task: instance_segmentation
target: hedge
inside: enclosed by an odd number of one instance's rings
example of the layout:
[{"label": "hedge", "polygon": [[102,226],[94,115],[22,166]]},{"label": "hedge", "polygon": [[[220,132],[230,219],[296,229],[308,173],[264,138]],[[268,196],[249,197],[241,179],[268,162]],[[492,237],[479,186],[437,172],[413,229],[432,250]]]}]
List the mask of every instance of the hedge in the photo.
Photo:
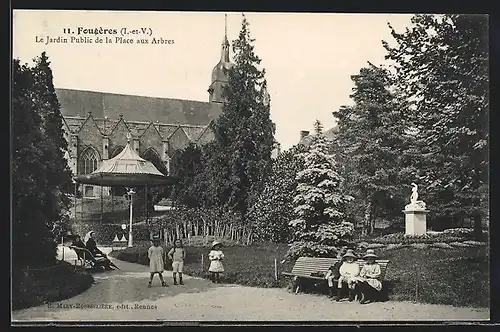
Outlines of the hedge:
[{"label": "hedge", "polygon": [[[361,239],[361,242],[373,243],[388,244],[407,244],[424,243],[428,244],[437,243],[443,243],[460,242],[468,239],[472,239],[473,235],[472,230],[463,228],[459,228],[455,229],[450,229],[443,232],[432,232],[422,235],[405,235],[405,233],[393,233],[378,237]],[[484,232],[486,238],[488,233]]]}]

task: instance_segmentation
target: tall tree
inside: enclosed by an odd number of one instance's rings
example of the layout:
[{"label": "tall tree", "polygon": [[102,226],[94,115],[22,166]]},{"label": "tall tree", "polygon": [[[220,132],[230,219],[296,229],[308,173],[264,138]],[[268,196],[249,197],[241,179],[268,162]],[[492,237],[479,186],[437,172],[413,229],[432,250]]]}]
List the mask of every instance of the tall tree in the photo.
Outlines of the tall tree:
[{"label": "tall tree", "polygon": [[21,66],[19,60],[13,60],[12,65],[13,82],[12,91],[12,162],[11,174],[12,182],[12,256],[13,267],[52,265],[55,261],[56,255],[56,245],[48,227],[48,223],[54,216],[51,210],[56,208],[51,182],[52,166],[55,161],[51,159],[52,153],[46,143],[47,139],[41,129],[43,125],[42,119],[37,109],[36,100],[37,96],[34,92],[34,81],[31,69],[25,65]]},{"label": "tall tree", "polygon": [[316,133],[310,151],[305,153],[305,162],[304,169],[297,174],[297,180],[296,195],[293,202],[295,217],[290,223],[293,241],[286,256],[290,259],[300,256],[317,256],[322,257],[335,255],[340,247],[349,245],[352,238],[353,224],[345,220],[345,205],[353,198],[343,194],[341,187],[343,180],[337,170],[337,166],[332,155],[328,153],[328,147],[322,131],[322,124],[316,120],[315,127]]},{"label": "tall tree", "polygon": [[387,58],[394,61],[398,76],[405,79],[400,81],[401,91],[405,91],[414,111],[414,122],[417,129],[421,148],[420,153],[424,161],[422,165],[422,185],[431,204],[431,212],[435,218],[453,221],[469,217],[473,219],[476,236],[481,235],[482,218],[487,215],[488,154],[489,139],[488,126],[489,99],[488,94],[488,21],[486,15],[415,15],[412,19],[413,26],[400,35],[389,25],[396,44],[392,47],[386,42],[382,42],[388,53]]},{"label": "tall tree", "polygon": [[400,214],[402,202],[401,191],[401,184],[411,182],[413,172],[411,159],[405,162],[403,158],[407,152],[408,142],[412,137],[409,132],[409,126],[405,120],[402,107],[396,94],[392,91],[393,83],[390,73],[384,68],[369,64],[367,68],[362,68],[358,74],[351,77],[355,85],[351,97],[355,105],[342,107],[339,111],[333,112],[339,121],[339,132],[335,142],[337,149],[337,158],[343,166],[343,173],[349,193],[358,198],[357,202],[363,205],[358,209],[364,211],[363,222],[363,232],[370,235],[373,231],[376,215]]},{"label": "tall tree", "polygon": [[225,101],[222,113],[215,123],[214,130],[215,138],[209,149],[210,153],[209,173],[213,180],[212,192],[220,204],[245,216],[248,208],[248,194],[256,188],[262,186],[271,169],[271,153],[273,148],[275,128],[270,118],[270,109],[268,96],[266,88],[265,71],[258,68],[261,60],[254,52],[253,40],[250,35],[248,20],[243,16],[242,27],[237,40],[233,41],[234,60],[235,64],[228,72],[229,82],[222,92]]},{"label": "tall tree", "polygon": [[62,212],[68,209],[70,202],[67,196],[68,191],[71,187],[71,173],[64,155],[67,150],[67,142],[64,137],[63,124],[63,119],[60,110],[60,105],[54,88],[52,71],[50,67],[50,62],[44,51],[40,56],[34,59],[34,65],[31,70],[33,79],[34,106],[41,118],[42,124],[42,131],[46,139],[43,143],[46,153],[50,154],[50,158],[53,162],[46,171],[46,175],[49,179],[48,185],[45,190],[51,191],[52,202],[46,205],[45,214],[52,230],[55,236],[59,236],[68,229],[67,223],[67,219],[63,217]]},{"label": "tall tree", "polygon": [[307,148],[301,145],[297,145],[288,150],[281,153],[273,162],[273,166],[271,174],[262,191],[254,192],[254,198],[249,211],[248,217],[254,228],[255,238],[262,241],[268,241],[286,243],[290,237],[290,230],[289,221],[293,218],[294,214],[293,198],[297,183],[296,179],[298,172],[302,170],[304,166],[303,154],[307,151]]}]

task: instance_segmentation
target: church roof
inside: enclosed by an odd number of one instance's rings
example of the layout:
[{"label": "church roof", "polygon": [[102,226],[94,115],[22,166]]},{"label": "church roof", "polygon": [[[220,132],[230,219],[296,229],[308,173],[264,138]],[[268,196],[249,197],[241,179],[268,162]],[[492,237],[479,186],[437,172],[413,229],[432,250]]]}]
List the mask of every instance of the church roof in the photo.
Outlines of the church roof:
[{"label": "church roof", "polygon": [[222,111],[222,105],[216,103],[188,100],[139,96],[81,90],[65,89],[57,88],[56,92],[61,108],[61,112],[63,116],[76,117],[86,117],[90,111],[94,118],[107,118],[111,120],[118,120],[121,113],[124,119],[145,122],[154,122],[158,121],[162,123],[194,125],[206,125],[219,116]]},{"label": "church roof", "polygon": [[123,122],[126,126],[128,130],[133,137],[142,137],[150,126],[154,126],[162,139],[165,140],[169,139],[173,134],[179,130],[185,134],[189,141],[194,142],[206,143],[211,140],[210,136],[204,135],[207,130],[210,130],[212,121],[206,125],[164,124],[166,123],[152,122],[126,121],[123,117],[118,120],[103,119],[96,118],[91,114],[87,114],[87,117],[83,117],[63,116],[63,122],[65,123],[71,134],[78,134],[88,121],[93,121],[101,133],[108,136],[113,134],[117,128],[119,123]]}]

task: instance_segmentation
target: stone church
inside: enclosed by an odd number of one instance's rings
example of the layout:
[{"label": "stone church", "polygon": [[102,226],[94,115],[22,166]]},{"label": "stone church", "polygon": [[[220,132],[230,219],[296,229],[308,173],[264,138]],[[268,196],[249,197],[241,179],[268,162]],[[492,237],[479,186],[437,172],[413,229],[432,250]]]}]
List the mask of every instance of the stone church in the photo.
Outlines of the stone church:
[{"label": "stone church", "polygon": [[[170,161],[175,153],[185,147],[190,143],[203,144],[213,140],[212,123],[221,114],[223,104],[222,89],[229,81],[224,69],[232,66],[229,54],[230,45],[228,41],[226,29],[221,48],[221,58],[212,71],[208,102],[165,98],[158,98],[68,89],[55,89],[61,107],[65,137],[68,142],[68,152],[66,156],[68,164],[75,175],[91,173],[105,160],[116,156],[126,146],[128,135],[132,146],[144,159],[164,165],[163,172],[170,172]],[[79,189],[85,197],[100,196],[102,188],[90,185],[85,185]],[[102,190],[105,195],[109,194],[109,187]]]}]

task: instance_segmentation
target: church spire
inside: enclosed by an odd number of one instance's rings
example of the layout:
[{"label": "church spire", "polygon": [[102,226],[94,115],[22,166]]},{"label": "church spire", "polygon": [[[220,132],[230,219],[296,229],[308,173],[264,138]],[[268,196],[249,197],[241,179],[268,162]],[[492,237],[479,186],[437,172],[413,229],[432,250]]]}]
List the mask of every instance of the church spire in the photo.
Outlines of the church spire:
[{"label": "church spire", "polygon": [[211,84],[208,90],[209,94],[209,102],[222,103],[224,100],[222,91],[224,86],[228,85],[228,70],[234,65],[230,61],[230,44],[227,37],[227,14],[225,14],[225,24],[224,37],[222,42],[221,53],[221,57],[220,61],[216,64],[212,71],[212,76]]},{"label": "church spire", "polygon": [[230,62],[229,55],[229,49],[230,45],[227,38],[227,14],[225,14],[225,27],[224,38],[222,43],[221,58],[221,62]]}]

